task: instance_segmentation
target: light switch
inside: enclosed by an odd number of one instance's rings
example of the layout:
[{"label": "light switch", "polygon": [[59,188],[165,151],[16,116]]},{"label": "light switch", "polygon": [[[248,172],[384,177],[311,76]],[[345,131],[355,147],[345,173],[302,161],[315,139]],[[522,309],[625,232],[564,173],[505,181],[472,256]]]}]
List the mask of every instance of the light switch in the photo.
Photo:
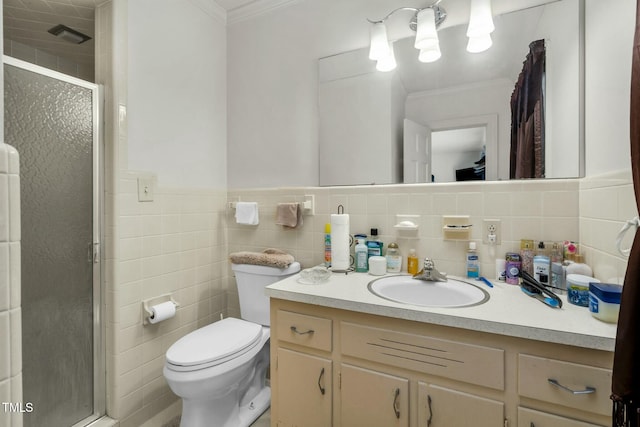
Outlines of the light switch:
[{"label": "light switch", "polygon": [[153,178],[146,178],[138,177],[138,198],[139,202],[148,202],[153,201],[153,192],[154,182]]}]

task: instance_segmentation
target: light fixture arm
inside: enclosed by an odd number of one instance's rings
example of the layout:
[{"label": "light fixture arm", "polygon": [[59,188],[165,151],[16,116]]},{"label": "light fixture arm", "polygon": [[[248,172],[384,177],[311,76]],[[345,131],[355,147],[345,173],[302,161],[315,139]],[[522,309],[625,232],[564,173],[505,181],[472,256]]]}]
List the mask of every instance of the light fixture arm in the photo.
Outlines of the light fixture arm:
[{"label": "light fixture arm", "polygon": [[415,12],[410,22],[410,28],[415,31],[416,27],[417,15],[421,10],[430,8],[434,9],[435,14],[436,18],[436,28],[445,20],[447,14],[445,10],[437,5],[443,0],[436,0],[430,5],[423,8],[403,7],[398,8],[393,10],[381,19],[377,20],[372,20],[367,17],[367,21],[372,24],[383,23],[389,18],[396,13],[400,11],[406,11],[404,10]]},{"label": "light fixture arm", "polygon": [[407,10],[412,11],[416,14],[420,9],[409,7],[401,7],[396,9],[391,11],[391,12],[381,19],[377,20],[372,20],[368,18],[367,19],[368,22],[373,24],[385,22],[387,19],[397,12]]}]

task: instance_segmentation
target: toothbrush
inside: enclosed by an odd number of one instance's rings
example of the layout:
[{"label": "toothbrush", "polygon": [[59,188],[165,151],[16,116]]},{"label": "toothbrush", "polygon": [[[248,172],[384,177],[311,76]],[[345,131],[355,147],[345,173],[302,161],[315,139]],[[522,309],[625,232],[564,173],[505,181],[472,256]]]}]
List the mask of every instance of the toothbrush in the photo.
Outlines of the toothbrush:
[{"label": "toothbrush", "polygon": [[481,277],[476,278],[476,280],[484,282],[488,287],[492,288],[494,287],[492,283],[487,279],[483,276],[479,276]]}]

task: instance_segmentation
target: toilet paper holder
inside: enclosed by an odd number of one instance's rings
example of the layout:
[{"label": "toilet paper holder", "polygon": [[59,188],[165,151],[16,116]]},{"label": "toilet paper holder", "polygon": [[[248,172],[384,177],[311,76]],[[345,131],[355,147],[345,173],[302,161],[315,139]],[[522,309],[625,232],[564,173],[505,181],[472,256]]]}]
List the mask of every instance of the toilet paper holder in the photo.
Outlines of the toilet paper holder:
[{"label": "toilet paper holder", "polygon": [[173,297],[171,293],[165,294],[155,297],[148,299],[142,301],[143,309],[143,325],[147,325],[150,324],[149,317],[153,315],[151,308],[152,306],[166,302],[171,302],[175,305],[176,309],[180,307],[180,305]]}]

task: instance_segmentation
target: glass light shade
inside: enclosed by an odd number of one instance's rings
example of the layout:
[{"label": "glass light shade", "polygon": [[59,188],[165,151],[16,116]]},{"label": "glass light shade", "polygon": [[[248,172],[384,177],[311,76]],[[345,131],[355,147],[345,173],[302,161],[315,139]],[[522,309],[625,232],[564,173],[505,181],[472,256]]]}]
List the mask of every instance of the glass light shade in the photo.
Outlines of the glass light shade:
[{"label": "glass light shade", "polygon": [[492,46],[492,39],[490,34],[480,35],[482,36],[473,37],[469,37],[467,47],[467,51],[471,53],[477,53],[482,52],[488,49]]},{"label": "glass light shade", "polygon": [[430,8],[420,10],[417,14],[417,28],[416,37],[414,45],[415,48],[421,50],[433,46],[434,43],[438,44],[438,36],[436,28],[434,10]]},{"label": "glass light shade", "polygon": [[388,43],[388,48],[389,54],[385,57],[381,58],[377,60],[376,69],[379,71],[386,72],[391,71],[395,69],[397,65],[394,52],[393,45],[392,43]]},{"label": "glass light shade", "polygon": [[478,37],[482,35],[490,34],[495,29],[492,17],[491,0],[471,0],[470,18],[467,32],[467,36],[471,38],[474,37]]},{"label": "glass light shade", "polygon": [[374,23],[371,28],[371,34],[370,45],[369,58],[373,60],[379,60],[389,56],[389,42],[387,36],[386,25],[382,22]]},{"label": "glass light shade", "polygon": [[438,44],[437,44],[430,48],[421,49],[418,57],[419,62],[428,63],[437,61],[441,56],[441,52]]}]

